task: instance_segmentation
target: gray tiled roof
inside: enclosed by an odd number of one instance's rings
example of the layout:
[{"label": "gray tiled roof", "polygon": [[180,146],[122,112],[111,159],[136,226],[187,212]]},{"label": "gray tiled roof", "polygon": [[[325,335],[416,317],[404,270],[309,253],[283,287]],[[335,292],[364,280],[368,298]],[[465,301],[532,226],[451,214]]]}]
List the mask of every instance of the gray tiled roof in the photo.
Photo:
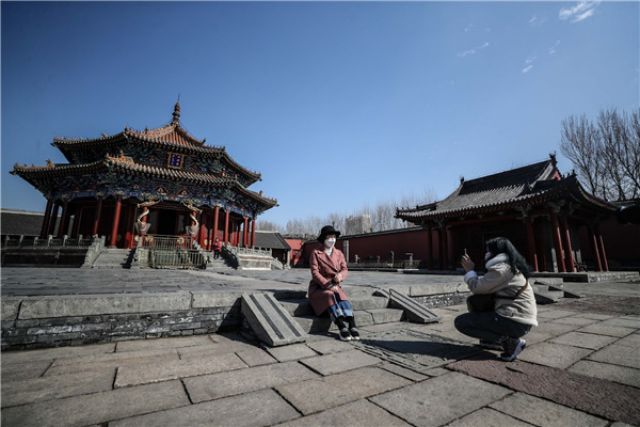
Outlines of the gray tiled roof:
[{"label": "gray tiled roof", "polygon": [[290,250],[291,248],[285,240],[280,234],[276,232],[262,231],[256,231],[255,237],[256,239],[255,246],[259,248],[272,249],[279,249]]},{"label": "gray tiled roof", "polygon": [[40,234],[44,214],[39,212],[15,211],[0,210],[0,230],[2,235],[14,235],[37,236]]}]

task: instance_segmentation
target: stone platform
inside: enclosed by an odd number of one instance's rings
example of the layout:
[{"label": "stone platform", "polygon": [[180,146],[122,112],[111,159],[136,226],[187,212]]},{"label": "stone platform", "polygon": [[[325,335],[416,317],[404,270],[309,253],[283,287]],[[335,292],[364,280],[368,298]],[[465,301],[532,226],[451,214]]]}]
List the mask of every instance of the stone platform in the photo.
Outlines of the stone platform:
[{"label": "stone platform", "polygon": [[636,281],[640,282],[640,273],[636,271],[610,271],[606,272],[567,272],[563,273],[557,272],[543,272],[533,273],[531,277],[538,278],[558,278],[566,282],[597,283],[602,282],[613,282]]},{"label": "stone platform", "polygon": [[[640,285],[612,283],[586,287],[586,297],[539,307],[539,325],[526,338],[529,344],[516,363],[499,362],[496,353],[478,349],[474,340],[459,334],[453,326],[453,318],[466,310],[460,305],[432,309],[442,318],[440,323],[423,325],[399,322],[361,327],[362,342],[339,342],[334,334],[312,335],[309,342],[271,349],[232,333],[116,342],[87,346],[2,352],[2,424],[8,426],[190,426],[197,425],[262,426],[532,426],[640,426],[640,366],[637,355],[640,344]],[[597,305],[606,296],[607,304]]]}]

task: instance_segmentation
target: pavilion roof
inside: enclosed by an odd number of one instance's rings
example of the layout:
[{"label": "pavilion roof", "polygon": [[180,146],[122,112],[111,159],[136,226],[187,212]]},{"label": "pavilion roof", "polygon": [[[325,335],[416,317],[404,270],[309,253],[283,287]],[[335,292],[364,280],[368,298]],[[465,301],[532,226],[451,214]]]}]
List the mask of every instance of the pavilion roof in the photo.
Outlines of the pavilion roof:
[{"label": "pavilion roof", "polygon": [[15,165],[11,173],[22,177],[37,188],[41,182],[59,177],[90,174],[104,172],[114,172],[169,180],[184,181],[192,183],[228,187],[234,189],[267,206],[271,207],[277,204],[276,200],[263,196],[261,192],[257,192],[247,189],[234,177],[228,176],[222,177],[207,173],[200,173],[182,170],[152,166],[137,163],[132,159],[123,155],[117,156],[107,156],[102,159],[91,163],[75,164],[56,164],[50,163],[46,166],[39,166]]},{"label": "pavilion roof", "polygon": [[529,205],[535,205],[562,195],[572,194],[576,198],[609,210],[615,210],[614,206],[591,195],[582,188],[575,175],[562,178],[556,167],[555,157],[551,156],[550,160],[531,164],[526,166],[482,177],[468,181],[462,179],[458,188],[447,197],[440,201],[410,208],[397,210],[396,217],[412,222],[418,223],[422,220],[456,217]]}]

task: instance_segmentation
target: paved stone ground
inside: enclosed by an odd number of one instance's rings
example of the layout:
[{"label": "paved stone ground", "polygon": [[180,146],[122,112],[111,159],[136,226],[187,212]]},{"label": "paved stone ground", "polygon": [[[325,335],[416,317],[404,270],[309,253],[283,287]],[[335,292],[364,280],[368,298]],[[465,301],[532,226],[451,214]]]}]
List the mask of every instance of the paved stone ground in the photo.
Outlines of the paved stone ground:
[{"label": "paved stone ground", "polygon": [[[443,318],[439,324],[390,323],[362,328],[363,341],[355,344],[337,341],[335,336],[314,336],[305,344],[269,349],[234,334],[128,341],[97,345],[2,353],[2,425],[7,426],[188,426],[205,425],[228,426],[359,426],[609,426],[640,425],[640,316],[636,311],[640,301],[640,284],[598,284],[597,293],[584,292],[588,298],[539,307],[540,326],[527,336],[528,346],[516,363],[502,363],[495,353],[475,348],[473,340],[459,334],[453,326],[453,318],[465,310],[461,305],[434,310]],[[608,297],[607,304],[599,304],[600,293]]]}]

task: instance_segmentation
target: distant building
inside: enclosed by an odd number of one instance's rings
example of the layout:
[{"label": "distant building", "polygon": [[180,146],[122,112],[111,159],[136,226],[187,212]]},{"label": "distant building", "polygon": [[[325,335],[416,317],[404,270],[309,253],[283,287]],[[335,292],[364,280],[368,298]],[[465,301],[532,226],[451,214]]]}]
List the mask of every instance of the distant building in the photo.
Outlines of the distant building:
[{"label": "distant building", "polygon": [[255,233],[255,242],[254,247],[261,249],[268,249],[272,251],[272,257],[277,259],[285,265],[289,265],[291,248],[287,242],[280,233],[272,231],[263,231],[257,230]]},{"label": "distant building", "polygon": [[0,231],[2,240],[4,240],[7,236],[12,238],[21,236],[28,237],[35,237],[40,236],[43,222],[44,214],[43,212],[36,212],[20,210],[0,209]]},{"label": "distant building", "polygon": [[351,216],[345,219],[345,227],[344,234],[350,235],[368,233],[372,231],[371,215],[367,214],[363,214],[361,215]]}]

